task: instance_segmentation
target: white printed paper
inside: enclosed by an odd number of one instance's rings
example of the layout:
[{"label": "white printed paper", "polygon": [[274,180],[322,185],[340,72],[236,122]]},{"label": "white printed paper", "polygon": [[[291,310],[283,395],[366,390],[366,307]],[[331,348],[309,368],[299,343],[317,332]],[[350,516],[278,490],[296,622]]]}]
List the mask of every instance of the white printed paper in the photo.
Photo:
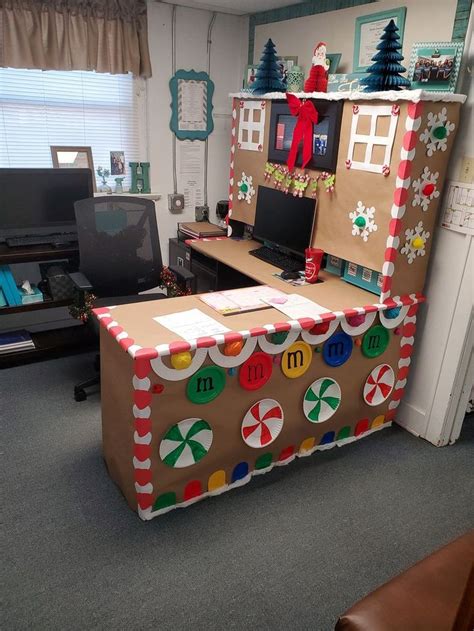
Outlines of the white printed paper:
[{"label": "white printed paper", "polygon": [[178,127],[180,131],[206,131],[207,125],[207,81],[200,81],[180,79],[178,82]]},{"label": "white printed paper", "polygon": [[470,184],[462,182],[450,181],[447,184],[447,192],[445,197],[444,210],[441,225],[448,229],[470,235],[474,235],[474,187],[472,183]]},{"label": "white printed paper", "polygon": [[203,336],[209,336],[229,332],[229,329],[197,308],[193,309],[153,318],[158,323],[187,341],[191,341]]},{"label": "white printed paper", "polygon": [[303,296],[296,294],[288,294],[286,302],[276,301],[275,299],[265,300],[263,301],[265,302],[283,313],[291,319],[295,319],[307,317],[314,318],[321,315],[321,314],[330,312],[330,310],[314,302]]}]

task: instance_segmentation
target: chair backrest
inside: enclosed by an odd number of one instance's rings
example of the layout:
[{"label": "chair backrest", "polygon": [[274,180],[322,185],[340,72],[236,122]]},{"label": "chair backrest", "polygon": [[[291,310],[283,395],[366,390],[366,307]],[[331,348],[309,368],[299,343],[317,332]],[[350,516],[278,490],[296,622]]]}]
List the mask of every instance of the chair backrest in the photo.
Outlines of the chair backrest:
[{"label": "chair backrest", "polygon": [[80,269],[92,284],[94,293],[99,297],[132,295],[159,285],[162,262],[154,201],[130,196],[100,196],[75,202],[75,210],[80,256]]}]

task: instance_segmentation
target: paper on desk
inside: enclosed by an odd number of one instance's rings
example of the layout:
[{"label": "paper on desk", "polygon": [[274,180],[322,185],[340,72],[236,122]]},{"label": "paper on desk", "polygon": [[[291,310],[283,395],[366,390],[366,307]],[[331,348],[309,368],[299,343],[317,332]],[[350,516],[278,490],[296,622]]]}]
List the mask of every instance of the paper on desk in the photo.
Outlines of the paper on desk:
[{"label": "paper on desk", "polygon": [[289,294],[285,303],[275,302],[272,299],[264,301],[286,315],[291,319],[296,319],[306,317],[314,317],[330,312],[330,310],[314,302],[303,296],[296,294]]},{"label": "paper on desk", "polygon": [[196,308],[189,310],[175,313],[163,316],[153,317],[155,321],[187,341],[195,340],[197,337],[208,336],[227,332],[231,329],[229,329],[200,310]]}]

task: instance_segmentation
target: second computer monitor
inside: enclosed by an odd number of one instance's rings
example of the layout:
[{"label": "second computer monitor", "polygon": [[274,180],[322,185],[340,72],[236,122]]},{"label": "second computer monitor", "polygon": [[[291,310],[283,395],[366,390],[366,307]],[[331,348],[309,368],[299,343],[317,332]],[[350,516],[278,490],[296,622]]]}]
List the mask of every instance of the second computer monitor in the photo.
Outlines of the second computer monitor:
[{"label": "second computer monitor", "polygon": [[258,192],[253,237],[257,240],[270,243],[285,252],[304,257],[304,251],[310,244],[315,213],[316,200],[305,197],[299,198],[268,187],[258,186]]}]

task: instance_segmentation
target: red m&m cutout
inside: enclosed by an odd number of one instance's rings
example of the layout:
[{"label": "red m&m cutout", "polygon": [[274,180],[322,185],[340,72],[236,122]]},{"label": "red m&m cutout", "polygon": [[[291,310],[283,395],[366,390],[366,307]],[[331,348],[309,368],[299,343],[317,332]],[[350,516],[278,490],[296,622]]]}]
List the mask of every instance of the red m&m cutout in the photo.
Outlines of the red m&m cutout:
[{"label": "red m&m cutout", "polygon": [[432,183],[428,183],[424,185],[422,189],[422,194],[427,197],[431,195],[435,190],[436,186]]},{"label": "red m&m cutout", "polygon": [[272,371],[272,358],[264,352],[256,352],[245,361],[240,368],[239,373],[239,380],[241,387],[247,390],[256,390],[262,387],[267,382],[271,375]]}]

